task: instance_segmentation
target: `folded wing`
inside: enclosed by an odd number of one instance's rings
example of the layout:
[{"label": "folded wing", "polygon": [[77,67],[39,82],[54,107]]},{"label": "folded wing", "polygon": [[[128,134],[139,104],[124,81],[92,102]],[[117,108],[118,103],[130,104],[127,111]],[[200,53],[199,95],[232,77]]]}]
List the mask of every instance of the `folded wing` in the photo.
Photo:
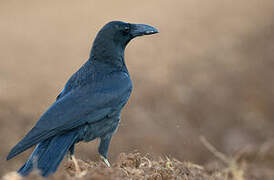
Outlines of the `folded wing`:
[{"label": "folded wing", "polygon": [[113,111],[126,103],[129,97],[131,90],[131,82],[127,73],[118,72],[105,78],[99,82],[90,83],[82,87],[74,89],[56,101],[41,117],[33,128],[29,132],[10,152],[7,158],[8,160],[34,145],[56,135],[64,133],[87,123],[92,123],[100,120],[113,112]]}]

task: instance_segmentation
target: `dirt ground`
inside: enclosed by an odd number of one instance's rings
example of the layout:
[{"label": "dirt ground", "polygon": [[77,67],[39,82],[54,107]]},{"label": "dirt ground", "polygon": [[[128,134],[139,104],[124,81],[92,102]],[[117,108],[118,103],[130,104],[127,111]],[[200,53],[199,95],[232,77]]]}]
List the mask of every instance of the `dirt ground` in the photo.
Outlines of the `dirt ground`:
[{"label": "dirt ground", "polygon": [[[49,179],[57,180],[60,179],[66,180],[79,179],[106,180],[115,179],[128,179],[166,180],[242,180],[246,179],[251,180],[271,180],[274,176],[274,171],[266,165],[266,158],[272,158],[272,162],[274,159],[273,153],[274,147],[273,143],[271,151],[266,151],[262,154],[258,152],[253,151],[256,155],[256,157],[249,151],[242,152],[233,157],[229,158],[217,151],[211,151],[219,160],[212,161],[204,166],[199,165],[188,162],[181,162],[178,160],[173,158],[165,157],[154,159],[148,154],[144,156],[137,152],[127,154],[121,153],[114,164],[109,168],[101,161],[89,161],[77,160],[80,170],[77,171],[73,162],[71,161],[66,161],[62,167],[57,173],[50,176]],[[8,172],[3,178],[3,180],[20,180],[24,179],[29,180],[37,180],[42,179],[38,170],[32,172],[29,176],[23,178],[15,172]],[[251,157],[252,160],[248,159],[247,156]],[[273,155],[269,156],[271,152]]]},{"label": "dirt ground", "polygon": [[[86,144],[82,143],[76,146],[76,157],[85,161],[90,176],[105,174],[109,177],[126,178],[123,166],[142,176],[150,177],[155,179],[164,171],[168,178],[177,175],[187,179],[199,179],[200,173],[202,179],[213,177],[217,174],[228,173],[228,179],[232,177],[231,168],[236,168],[240,178],[248,179],[273,179],[274,163],[273,153],[274,129],[274,85],[273,81],[274,73],[274,1],[245,0],[233,1],[227,0],[176,0],[126,1],[118,0],[110,2],[87,0],[78,1],[68,0],[49,1],[35,0],[18,1],[14,0],[0,0],[0,6],[0,128],[0,177],[9,172],[17,170],[29,156],[31,149],[9,161],[4,160],[9,151],[30,129],[40,116],[53,102],[69,77],[87,60],[92,41],[100,27],[109,21],[114,20],[149,24],[158,28],[161,33],[147,37],[141,37],[132,41],[126,49],[126,61],[134,86],[133,93],[122,114],[121,124],[110,145],[110,162],[115,165],[111,169],[102,168],[97,157],[97,141]],[[200,140],[201,136],[205,137],[212,145],[230,159],[234,159],[232,165],[221,158]],[[142,165],[133,167],[120,164],[131,155],[140,159]],[[54,179],[70,173],[64,161]],[[145,158],[146,154],[150,154],[149,161],[153,166],[148,168]],[[133,152],[138,149],[139,155]],[[194,172],[198,175],[192,177]]]}]

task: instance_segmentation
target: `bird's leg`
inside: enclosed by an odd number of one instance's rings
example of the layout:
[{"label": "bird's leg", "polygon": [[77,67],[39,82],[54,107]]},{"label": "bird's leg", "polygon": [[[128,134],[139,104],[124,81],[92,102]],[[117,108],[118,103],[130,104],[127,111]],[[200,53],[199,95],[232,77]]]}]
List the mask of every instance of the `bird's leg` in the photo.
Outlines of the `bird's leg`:
[{"label": "bird's leg", "polygon": [[80,174],[81,172],[81,170],[80,169],[77,161],[74,154],[74,145],[72,145],[69,150],[67,156],[68,154],[68,160],[72,160],[74,164],[76,172],[76,174]]},{"label": "bird's leg", "polygon": [[74,162],[76,172],[76,176],[77,175],[81,174],[81,171],[77,161],[74,155],[71,156],[73,162]]},{"label": "bird's leg", "polygon": [[74,155],[74,145],[72,145],[67,153],[67,158],[68,160],[72,160],[72,155]]},{"label": "bird's leg", "polygon": [[103,137],[101,137],[101,141],[99,147],[99,149],[98,150],[101,158],[108,167],[110,167],[110,164],[107,158],[108,156],[108,150],[110,142],[112,135],[107,135]]}]

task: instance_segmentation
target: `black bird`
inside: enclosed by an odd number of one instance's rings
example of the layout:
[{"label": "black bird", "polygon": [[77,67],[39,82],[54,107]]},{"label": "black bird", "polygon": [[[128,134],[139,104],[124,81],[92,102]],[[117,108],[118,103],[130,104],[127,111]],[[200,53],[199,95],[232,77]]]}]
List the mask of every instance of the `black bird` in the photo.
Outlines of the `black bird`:
[{"label": "black bird", "polygon": [[98,150],[105,163],[109,166],[108,157],[108,149],[112,136],[117,130],[120,120],[121,111],[128,100],[132,90],[132,83],[124,59],[124,51],[127,44],[134,38],[138,36],[154,34],[159,32],[155,28],[144,24],[132,24],[119,21],[113,21],[106,24],[99,32],[94,40],[88,61],[75,73],[71,77],[66,84],[62,92],[57,96],[56,100],[40,118],[32,129],[28,133],[10,152],[7,157],[8,160],[36,144],[36,147],[26,162],[18,171],[22,176],[26,176],[35,168],[39,169],[42,176],[46,177],[55,172],[63,158],[67,153],[74,161],[74,145],[81,141],[88,142],[100,137],[100,144]]}]

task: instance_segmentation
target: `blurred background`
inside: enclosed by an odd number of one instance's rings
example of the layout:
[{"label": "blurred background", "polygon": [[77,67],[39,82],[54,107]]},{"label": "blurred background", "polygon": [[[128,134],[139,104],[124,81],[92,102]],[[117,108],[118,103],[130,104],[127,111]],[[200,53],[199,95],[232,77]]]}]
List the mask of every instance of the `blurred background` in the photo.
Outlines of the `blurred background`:
[{"label": "blurred background", "polygon": [[[133,81],[134,91],[123,113],[120,128],[112,140],[110,148],[110,161],[114,161],[120,152],[131,152],[135,150],[155,156],[171,156],[183,161],[190,161],[201,164],[205,163],[213,157],[199,140],[199,136],[204,136],[220,151],[230,155],[247,146],[259,146],[274,139],[274,82],[274,1],[246,0],[233,1],[227,0],[174,0],[128,1],[60,0],[56,1],[28,0],[23,1],[9,0],[0,0],[0,7],[0,132],[0,174],[19,168],[30,154],[30,150],[7,162],[5,158],[11,148],[29,131],[40,116],[54,101],[68,79],[88,58],[92,42],[99,29],[108,21],[119,20],[135,23],[144,23],[159,28],[160,34],[134,39],[126,49],[126,62]],[[81,143],[76,147],[76,158],[97,160],[97,148],[98,140],[87,144]]]}]

